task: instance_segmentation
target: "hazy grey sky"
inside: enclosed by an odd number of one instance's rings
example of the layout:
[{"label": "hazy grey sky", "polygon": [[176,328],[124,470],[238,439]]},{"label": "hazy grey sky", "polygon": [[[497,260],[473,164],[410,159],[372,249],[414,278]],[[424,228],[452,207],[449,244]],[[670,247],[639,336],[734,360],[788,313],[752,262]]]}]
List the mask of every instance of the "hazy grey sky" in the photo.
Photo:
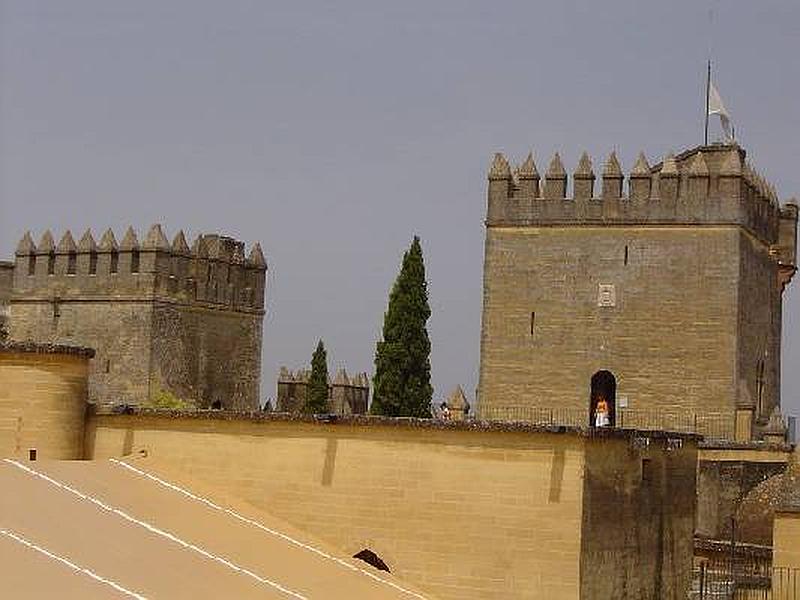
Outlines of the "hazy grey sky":
[{"label": "hazy grey sky", "polygon": [[[226,1],[0,0],[0,257],[10,257],[23,232],[101,230],[163,222],[170,237],[181,227],[189,234],[217,231],[262,244],[270,265],[264,341],[262,397],[273,396],[277,366],[299,367],[307,363],[319,336],[327,343],[330,367],[370,371],[389,288],[413,234],[421,235],[430,283],[433,376],[437,397],[459,383],[473,394],[478,366],[486,173],[492,152],[503,149],[517,162],[532,148],[541,171],[554,151],[560,150],[570,172],[584,149],[598,161],[615,148],[627,171],[640,149],[654,162],[667,152],[702,143],[703,89],[710,31],[707,1],[507,2],[306,2]],[[800,1],[718,2],[712,30],[717,83],[751,159],[776,185],[783,199],[800,193]],[[783,404],[800,414],[800,281],[795,281],[785,299]]]}]

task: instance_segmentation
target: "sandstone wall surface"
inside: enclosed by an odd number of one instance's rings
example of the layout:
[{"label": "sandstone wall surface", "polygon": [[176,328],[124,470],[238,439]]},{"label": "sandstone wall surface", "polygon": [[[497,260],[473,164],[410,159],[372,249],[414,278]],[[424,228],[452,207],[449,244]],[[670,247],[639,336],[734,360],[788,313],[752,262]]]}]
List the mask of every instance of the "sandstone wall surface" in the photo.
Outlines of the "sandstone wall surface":
[{"label": "sandstone wall surface", "polygon": [[[370,418],[341,419],[329,424],[287,419],[279,415],[248,418],[227,414],[163,414],[143,412],[130,415],[98,415],[90,418],[86,438],[86,458],[99,459],[147,452],[148,460],[163,461],[188,487],[200,480],[269,512],[352,555],[367,547],[378,554],[395,574],[442,599],[539,598],[567,599],[603,597],[609,569],[631,578],[626,598],[661,590],[671,599],[690,568],[694,503],[695,446],[665,453],[666,436],[659,434],[642,450],[633,444],[630,432],[607,431],[597,436],[571,430],[561,432],[483,424],[390,421],[385,424]],[[654,483],[642,483],[641,458],[652,457]],[[664,505],[675,501],[674,510]]]},{"label": "sandstone wall surface", "polygon": [[[680,412],[720,412],[732,414],[736,399],[737,360],[736,333],[739,313],[737,309],[739,232],[735,227],[487,227],[486,237],[479,401],[482,406],[501,407],[519,404],[552,408],[588,409],[591,375],[604,368],[616,376],[618,407],[625,397],[630,408],[656,412],[667,408]],[[600,306],[600,285],[614,285],[612,306]]]},{"label": "sandstone wall surface", "polygon": [[135,416],[96,417],[87,434],[91,458],[114,456],[146,448],[151,458],[169,461],[188,480],[201,479],[283,519],[353,555],[366,547],[377,553],[397,576],[416,584],[442,599],[547,598],[571,600],[579,596],[579,562],[582,495],[583,440],[576,436],[552,434],[535,435],[457,431],[419,431],[397,427],[354,427],[272,422],[262,423],[147,418]]},{"label": "sandstone wall surface", "polygon": [[37,449],[38,458],[71,460],[83,458],[83,451],[89,358],[82,356],[17,351],[0,349],[0,457],[27,458],[29,449]]}]

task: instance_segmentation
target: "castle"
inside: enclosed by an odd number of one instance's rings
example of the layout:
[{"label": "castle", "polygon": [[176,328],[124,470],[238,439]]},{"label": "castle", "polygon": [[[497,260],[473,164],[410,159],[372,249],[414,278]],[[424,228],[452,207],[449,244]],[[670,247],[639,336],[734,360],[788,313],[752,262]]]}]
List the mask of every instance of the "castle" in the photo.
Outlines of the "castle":
[{"label": "castle", "polygon": [[[360,414],[367,414],[369,399],[369,379],[366,373],[358,373],[349,378],[344,368],[338,370],[335,376],[329,380],[329,412],[337,415]],[[279,412],[296,413],[301,411],[306,401],[310,371],[301,369],[294,373],[285,367],[281,367],[278,375],[277,386],[276,408]]]},{"label": "castle", "polygon": [[629,175],[626,195],[622,167],[613,152],[603,166],[598,194],[592,162],[584,152],[573,175],[572,197],[567,196],[567,173],[558,154],[552,159],[542,181],[530,154],[514,173],[505,157],[497,153],[489,171],[478,414],[487,418],[524,418],[545,411],[554,419],[587,424],[599,396],[610,401],[612,424],[666,428],[717,423],[716,437],[758,438],[779,408],[782,293],[796,270],[797,203],[780,204],[774,189],[746,160],[745,151],[735,143],[695,147],[652,166],[641,153]]},{"label": "castle", "polygon": [[181,230],[170,244],[159,224],[151,227],[141,244],[133,228],[129,228],[119,244],[109,229],[97,243],[88,229],[77,243],[69,230],[57,242],[48,230],[36,245],[28,232],[18,244],[14,264],[0,265],[0,306],[5,295],[10,306],[10,332],[12,339],[86,346],[96,350],[89,377],[88,400],[100,404],[143,404],[165,391],[203,407],[216,406],[243,411],[259,408],[259,384],[266,273],[267,267],[260,245],[255,244],[246,258],[244,243],[216,234],[202,234],[189,246]]}]

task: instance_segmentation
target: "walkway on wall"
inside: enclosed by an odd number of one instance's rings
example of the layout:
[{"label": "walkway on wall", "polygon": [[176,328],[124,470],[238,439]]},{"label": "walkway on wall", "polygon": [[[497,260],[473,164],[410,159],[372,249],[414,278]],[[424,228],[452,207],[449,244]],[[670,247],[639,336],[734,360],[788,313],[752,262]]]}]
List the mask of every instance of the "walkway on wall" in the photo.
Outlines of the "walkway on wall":
[{"label": "walkway on wall", "polygon": [[119,462],[31,462],[0,460],[0,559],[3,575],[0,584],[0,597],[12,592],[15,598],[181,598],[342,599],[359,598],[419,600],[423,597],[386,575],[358,561],[341,557],[266,514],[250,507],[236,506],[179,488],[152,473],[146,460]]}]

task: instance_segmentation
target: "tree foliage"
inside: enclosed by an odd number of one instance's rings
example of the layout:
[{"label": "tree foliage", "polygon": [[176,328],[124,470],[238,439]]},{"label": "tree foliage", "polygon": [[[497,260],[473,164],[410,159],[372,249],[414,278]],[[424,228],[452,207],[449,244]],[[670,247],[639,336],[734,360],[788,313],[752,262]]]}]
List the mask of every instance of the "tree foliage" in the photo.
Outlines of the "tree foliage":
[{"label": "tree foliage", "polygon": [[419,238],[415,236],[409,249],[404,254],[401,270],[391,290],[388,307],[384,317],[382,338],[376,346],[373,400],[371,410],[372,414],[429,418],[432,389],[430,381],[430,355],[431,345],[426,326],[431,313],[429,304],[424,262]]},{"label": "tree foliage", "polygon": [[304,412],[310,414],[326,413],[329,409],[328,404],[328,381],[327,358],[326,351],[322,340],[319,340],[317,347],[313,354],[311,364],[311,373],[309,379],[305,404],[303,408]]}]

